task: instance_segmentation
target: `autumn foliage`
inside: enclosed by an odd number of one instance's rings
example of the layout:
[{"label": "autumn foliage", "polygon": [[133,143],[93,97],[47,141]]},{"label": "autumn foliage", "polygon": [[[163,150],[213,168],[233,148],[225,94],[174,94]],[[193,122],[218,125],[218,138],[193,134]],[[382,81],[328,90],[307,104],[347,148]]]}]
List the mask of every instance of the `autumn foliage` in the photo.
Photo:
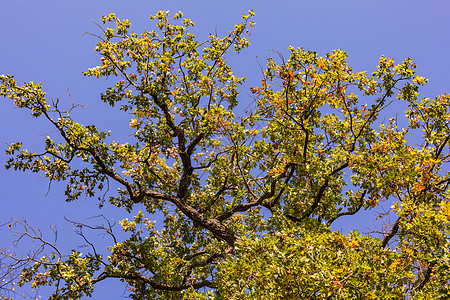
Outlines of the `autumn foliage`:
[{"label": "autumn foliage", "polygon": [[[355,71],[348,65],[345,51],[336,50],[321,57],[315,52],[293,47],[288,49],[289,55],[269,58],[261,81],[240,95],[239,88],[245,80],[234,75],[226,59],[229,52],[239,52],[249,46],[252,11],[225,37],[210,35],[206,41],[200,43],[189,30],[195,24],[178,13],[171,17],[162,10],[151,18],[155,29],[138,34],[130,31],[130,21],[119,19],[113,14],[103,17],[103,32],[95,49],[101,56],[101,64],[84,72],[86,76],[111,78],[116,82],[99,97],[103,102],[131,116],[129,126],[134,134],[128,141],[117,141],[106,131],[78,123],[55,101],[47,100],[41,84],[31,82],[19,85],[11,74],[0,76],[0,94],[13,101],[17,107],[30,110],[32,116],[46,119],[55,127],[60,143],[51,137],[45,138],[45,152],[35,153],[24,149],[21,142],[11,144],[5,153],[10,156],[5,168],[43,173],[49,180],[67,182],[66,200],[73,201],[85,195],[131,212],[138,203],[144,207],[133,219],[120,221],[121,228],[112,228],[106,218],[99,228],[114,239],[107,257],[97,253],[94,241],[90,241],[92,252],[84,254],[74,251],[67,257],[62,254],[56,244],[41,240],[47,247],[39,255],[22,259],[2,251],[11,266],[17,264],[24,268],[14,282],[25,289],[52,286],[54,299],[73,299],[93,295],[97,282],[117,277],[127,284],[131,299],[448,299],[450,291],[449,245],[450,203],[449,183],[450,96],[445,94],[432,99],[419,97],[419,89],[428,79],[415,74],[415,65],[410,58],[397,64],[391,59],[382,56],[373,73]],[[356,225],[349,235],[332,228],[333,222],[341,218],[348,220],[363,210],[374,210],[386,207],[385,228],[366,234]],[[32,226],[18,220],[12,227],[24,236],[35,237]],[[238,102],[254,101],[245,112]],[[122,230],[125,239],[117,240],[113,230]]]}]

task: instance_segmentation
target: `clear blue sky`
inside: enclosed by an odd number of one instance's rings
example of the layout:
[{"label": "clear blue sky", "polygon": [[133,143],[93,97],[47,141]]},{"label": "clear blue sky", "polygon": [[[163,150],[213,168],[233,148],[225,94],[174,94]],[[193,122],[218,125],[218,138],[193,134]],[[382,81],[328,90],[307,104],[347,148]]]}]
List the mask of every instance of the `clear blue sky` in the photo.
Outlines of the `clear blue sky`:
[{"label": "clear blue sky", "polygon": [[[99,63],[99,56],[93,50],[97,39],[83,32],[98,32],[98,28],[90,20],[99,21],[101,16],[114,11],[119,18],[131,19],[133,29],[138,32],[149,28],[148,16],[161,9],[173,12],[182,11],[196,23],[196,32],[203,37],[216,30],[225,34],[240,19],[240,15],[250,9],[254,9],[256,26],[252,35],[252,46],[237,57],[233,56],[229,59],[236,73],[247,77],[249,85],[256,85],[260,78],[259,62],[264,65],[264,58],[271,55],[270,50],[277,50],[283,53],[289,45],[318,51],[322,55],[334,49],[341,48],[349,54],[349,63],[358,71],[368,70],[372,71],[381,55],[394,58],[397,62],[411,56],[417,65],[417,73],[429,78],[430,82],[422,91],[422,96],[433,97],[446,91],[450,92],[450,19],[448,15],[450,4],[448,0],[419,1],[415,0],[374,0],[370,1],[354,0],[317,0],[269,1],[265,0],[229,1],[199,1],[173,0],[169,1],[133,0],[123,1],[105,0],[51,1],[18,0],[14,1],[2,1],[0,12],[0,74],[14,74],[19,82],[30,81],[42,82],[50,98],[68,99],[67,88],[77,103],[89,105],[86,109],[75,115],[80,121],[99,124],[100,129],[112,128],[126,139],[125,131],[120,131],[120,125],[126,126],[126,122],[99,101],[99,94],[106,85],[92,78],[84,77],[81,72]],[[12,217],[24,217],[34,226],[40,227],[47,234],[49,224],[58,224],[60,245],[67,250],[81,242],[72,231],[72,227],[64,221],[64,216],[81,221],[88,217],[102,213],[116,221],[122,218],[118,209],[106,207],[99,212],[95,199],[82,199],[74,203],[64,203],[63,198],[64,184],[54,184],[46,197],[49,182],[38,174],[12,172],[0,169],[0,181],[2,208],[0,212],[0,223],[6,222]],[[42,149],[44,136],[51,135],[52,128],[42,120],[31,119],[27,112],[16,109],[5,99],[0,99],[0,146],[2,153],[9,143],[21,140],[28,149],[38,152]],[[124,289],[117,282],[101,284],[93,299],[120,299]],[[244,90],[239,100],[244,104],[251,101]],[[360,217],[363,226],[370,227],[373,220]],[[3,230],[0,234],[0,247],[7,247]],[[4,165],[6,158],[3,153],[0,157],[0,165]]]}]

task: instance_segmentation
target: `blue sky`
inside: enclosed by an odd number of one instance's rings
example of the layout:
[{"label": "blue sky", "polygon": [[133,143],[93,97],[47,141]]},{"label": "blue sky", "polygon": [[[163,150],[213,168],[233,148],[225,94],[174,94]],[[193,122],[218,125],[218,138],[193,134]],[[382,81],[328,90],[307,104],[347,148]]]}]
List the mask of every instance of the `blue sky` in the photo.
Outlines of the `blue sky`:
[{"label": "blue sky", "polygon": [[[422,97],[433,97],[446,91],[450,92],[450,32],[450,1],[382,0],[363,1],[359,0],[270,1],[264,0],[234,1],[141,1],[135,0],[121,1],[105,0],[77,1],[24,0],[20,1],[3,1],[0,12],[0,40],[0,74],[14,74],[19,82],[29,81],[42,82],[49,98],[69,99],[67,89],[76,103],[87,105],[86,109],[78,111],[74,117],[82,122],[98,124],[100,129],[110,129],[125,138],[127,133],[119,128],[128,124],[123,116],[113,112],[104,104],[99,101],[99,93],[111,82],[99,81],[83,76],[82,72],[99,63],[99,55],[93,51],[97,39],[84,32],[98,33],[98,27],[90,20],[99,21],[101,16],[114,11],[119,18],[129,18],[136,32],[151,28],[148,16],[162,9],[175,13],[180,10],[196,23],[195,30],[200,37],[205,37],[211,32],[227,33],[247,10],[254,9],[256,26],[252,33],[252,46],[238,56],[231,56],[229,60],[237,74],[248,78],[248,86],[256,85],[261,78],[258,61],[264,66],[266,56],[273,56],[271,49],[287,54],[286,49],[290,45],[318,51],[320,55],[338,48],[345,50],[354,69],[372,71],[381,55],[394,58],[398,62],[410,56],[417,65],[418,74],[430,78],[430,83],[422,89]],[[122,218],[120,209],[106,207],[99,211],[94,199],[82,199],[73,203],[64,203],[63,198],[64,184],[53,184],[49,194],[47,180],[39,174],[21,173],[0,169],[0,181],[2,208],[0,212],[0,223],[8,221],[11,217],[24,218],[47,234],[50,224],[57,224],[60,235],[59,240],[63,248],[70,249],[81,242],[72,231],[72,226],[64,221],[64,216],[79,221],[102,213],[116,221]],[[42,120],[30,118],[27,112],[16,109],[5,99],[0,99],[0,146],[2,152],[12,142],[23,141],[26,148],[36,152],[42,149],[44,136],[52,135],[52,128]],[[93,299],[120,299],[124,288],[113,282],[100,285]],[[251,100],[245,89],[239,99],[245,106]],[[362,217],[360,226],[371,227],[372,220]],[[0,164],[4,165],[7,156],[0,155]],[[6,247],[4,238],[0,236],[0,247]],[[355,224],[341,224],[346,228]]]}]

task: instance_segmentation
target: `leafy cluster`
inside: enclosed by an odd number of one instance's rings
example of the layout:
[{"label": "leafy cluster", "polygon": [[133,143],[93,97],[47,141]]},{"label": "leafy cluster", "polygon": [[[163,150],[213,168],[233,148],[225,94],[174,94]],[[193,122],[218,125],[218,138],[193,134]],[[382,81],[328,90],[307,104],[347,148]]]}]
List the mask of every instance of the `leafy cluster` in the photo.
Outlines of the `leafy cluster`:
[{"label": "leafy cluster", "polygon": [[[134,140],[123,143],[112,140],[108,131],[100,131],[93,125],[83,126],[58,107],[59,101],[47,101],[41,85],[31,82],[20,86],[10,74],[0,76],[0,94],[12,100],[17,107],[29,109],[33,117],[43,117],[53,124],[63,142],[59,143],[47,136],[43,154],[22,149],[22,143],[14,143],[5,151],[10,157],[5,167],[42,173],[51,180],[67,182],[66,199],[71,202],[83,195],[109,197],[109,202],[130,212],[139,202],[146,211],[139,211],[132,221],[125,219],[119,223],[128,238],[118,241],[109,224],[98,227],[114,239],[107,258],[98,254],[93,243],[88,242],[93,252],[85,255],[75,251],[65,260],[54,243],[46,242],[23,221],[24,234],[51,248],[51,255],[22,259],[2,252],[14,265],[27,261],[32,264],[21,272],[18,285],[55,286],[52,299],[74,299],[92,295],[96,283],[109,278],[119,278],[129,286],[130,297],[134,299],[293,299],[357,299],[448,298],[450,274],[449,268],[450,178],[448,173],[450,128],[450,96],[445,94],[434,99],[419,98],[418,90],[428,79],[415,74],[415,65],[410,58],[399,64],[382,56],[374,73],[352,71],[344,51],[336,50],[323,57],[312,51],[289,47],[289,57],[269,58],[260,85],[250,88],[255,102],[253,110],[243,112],[238,105],[239,86],[246,80],[234,75],[225,57],[229,51],[239,52],[249,46],[252,11],[223,39],[213,34],[201,44],[189,30],[195,24],[178,12],[171,21],[168,12],[161,11],[151,17],[156,29],[138,34],[130,31],[130,22],[110,14],[102,18],[105,27],[95,50],[101,55],[101,65],[84,72],[86,76],[116,78],[116,83],[100,95],[102,101],[131,115],[129,126],[134,132]],[[363,234],[355,230],[349,236],[331,229],[332,223],[339,218],[379,207],[384,200],[393,204],[386,217],[396,220],[379,235]],[[406,108],[405,117],[385,120],[389,109]],[[151,218],[155,214],[164,220],[160,229]],[[109,192],[110,185],[118,188],[117,193]]]}]

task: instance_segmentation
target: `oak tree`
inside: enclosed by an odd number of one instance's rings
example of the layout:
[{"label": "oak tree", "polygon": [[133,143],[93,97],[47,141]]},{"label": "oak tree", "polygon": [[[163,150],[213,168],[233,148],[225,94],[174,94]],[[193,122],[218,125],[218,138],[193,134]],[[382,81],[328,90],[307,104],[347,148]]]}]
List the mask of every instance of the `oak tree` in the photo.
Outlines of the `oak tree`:
[{"label": "oak tree", "polygon": [[[345,51],[336,50],[321,57],[316,52],[290,47],[288,57],[269,58],[260,82],[249,90],[253,104],[246,112],[238,103],[240,87],[245,79],[235,76],[226,60],[230,52],[239,52],[249,46],[252,11],[223,38],[213,34],[200,43],[191,32],[194,23],[179,12],[172,17],[164,10],[151,17],[155,29],[138,34],[130,30],[130,22],[110,14],[102,18],[102,33],[95,49],[101,56],[101,64],[86,71],[86,76],[111,78],[115,82],[100,97],[103,102],[131,116],[129,126],[135,135],[121,142],[93,125],[84,126],[70,117],[71,109],[62,109],[60,102],[47,99],[41,84],[30,82],[19,85],[11,74],[0,76],[0,94],[22,109],[28,109],[33,117],[46,119],[56,130],[55,137],[45,137],[45,149],[41,154],[26,150],[19,141],[7,147],[7,169],[26,170],[44,174],[49,180],[66,182],[65,200],[73,202],[84,195],[100,199],[106,189],[108,203],[131,213],[138,203],[142,208],[132,219],[119,222],[124,238],[118,238],[107,218],[97,227],[113,238],[108,255],[101,255],[92,240],[87,240],[91,250],[83,254],[74,250],[66,257],[55,243],[43,239],[25,220],[12,224],[12,229],[41,243],[41,252],[27,257],[15,256],[1,250],[9,268],[1,271],[11,275],[16,285],[34,288],[49,286],[54,287],[52,299],[74,299],[93,295],[97,283],[115,277],[127,283],[131,299],[430,299],[447,298],[450,292],[449,245],[450,203],[449,183],[450,96],[446,94],[433,98],[419,98],[418,90],[428,79],[415,74],[415,65],[410,58],[396,64],[393,59],[381,57],[373,73],[355,71],[348,65]],[[350,219],[361,210],[373,210],[387,203],[389,207],[384,217],[394,221],[381,233],[364,233],[357,228],[348,235],[331,227],[338,218]],[[392,113],[391,107],[404,107],[405,114]],[[14,278],[11,267],[17,265],[22,270]],[[82,233],[83,224],[75,223]]]}]

